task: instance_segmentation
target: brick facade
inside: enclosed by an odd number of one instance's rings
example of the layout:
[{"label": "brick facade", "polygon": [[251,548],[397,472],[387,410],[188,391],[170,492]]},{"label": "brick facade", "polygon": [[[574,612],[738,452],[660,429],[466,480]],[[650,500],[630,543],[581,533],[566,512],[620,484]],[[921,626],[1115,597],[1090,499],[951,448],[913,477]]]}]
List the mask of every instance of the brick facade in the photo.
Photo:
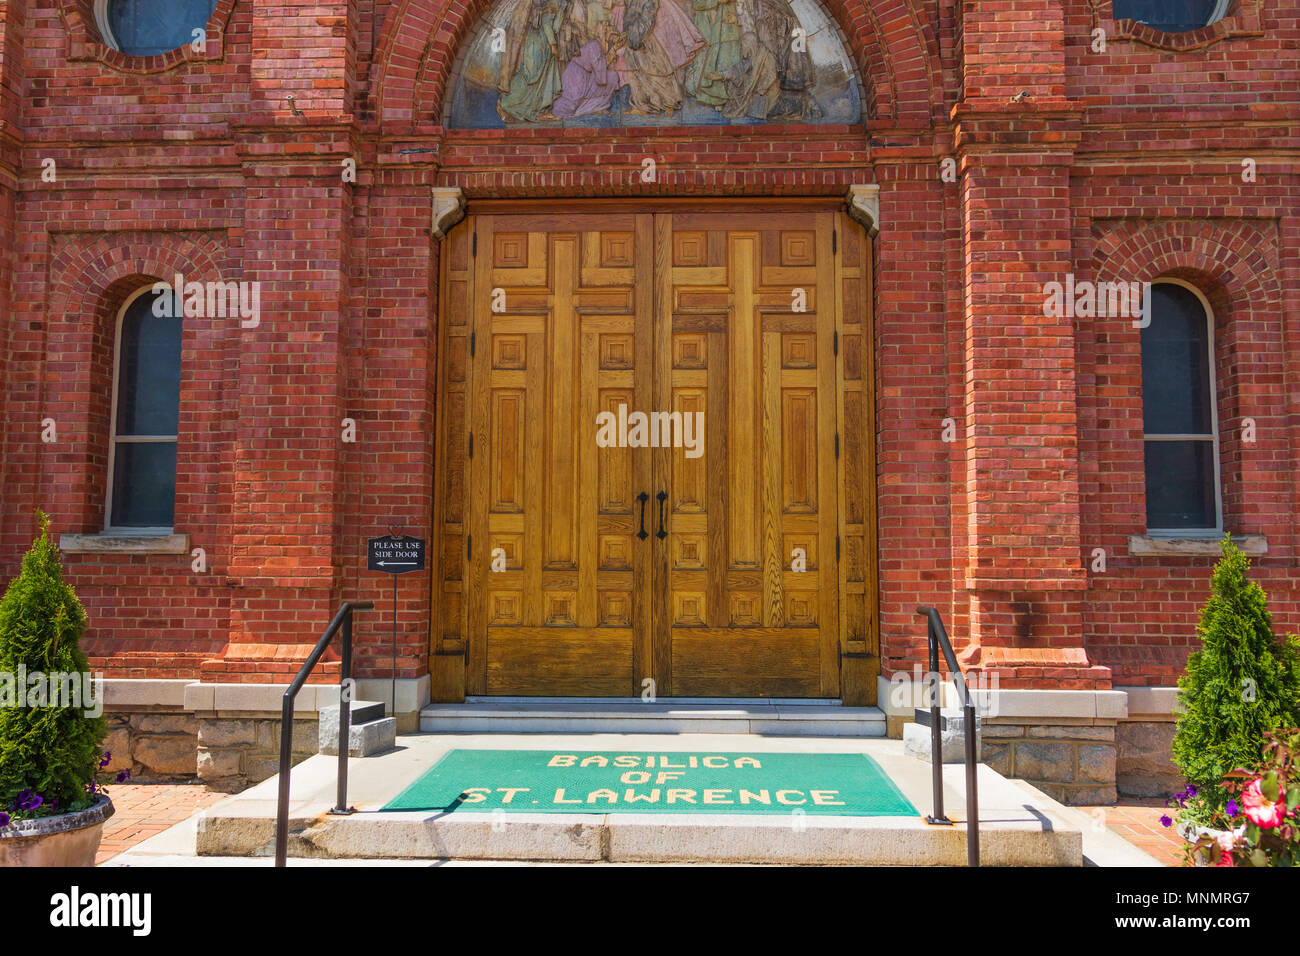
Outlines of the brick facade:
[{"label": "brick facade", "polygon": [[[487,0],[220,0],[205,50],[138,60],[104,46],[87,0],[0,0],[0,442],[0,578],[13,576],[42,506],[59,533],[94,533],[103,527],[115,315],[129,292],[172,276],[261,282],[262,325],[207,318],[185,320],[175,529],[205,553],[206,570],[193,571],[191,554],[67,554],[64,565],[91,617],[86,649],[109,677],[185,678],[210,682],[284,682],[344,598],[389,602],[389,579],[364,572],[364,539],[397,526],[428,535],[431,517],[438,296],[431,186],[459,186],[468,198],[843,195],[851,184],[879,184],[882,225],[875,247],[881,646],[885,676],[925,658],[917,603],[939,606],[970,665],[998,673],[1002,686],[1091,690],[1172,683],[1187,657],[1214,558],[1131,555],[1128,538],[1145,531],[1139,334],[1127,320],[1044,317],[1042,285],[1072,272],[1077,280],[1183,278],[1203,291],[1215,310],[1223,505],[1229,531],[1267,537],[1268,553],[1254,563],[1281,627],[1300,628],[1297,576],[1300,420],[1289,406],[1300,380],[1300,307],[1282,291],[1300,286],[1300,0],[1237,0],[1224,22],[1172,40],[1113,17],[1110,0],[829,0],[864,84],[863,125],[542,131],[447,131],[439,123],[453,57]],[[398,677],[427,674],[429,590],[424,575],[400,581]],[[360,675],[389,677],[388,614],[358,619]],[[644,156],[658,161],[658,183],[637,177]],[[1240,441],[1244,419],[1255,420],[1257,441]],[[1243,182],[1242,159],[1256,160],[1256,181]],[[341,440],[344,418],[356,421],[356,442]],[[1093,52],[1094,28],[1106,30],[1106,52]],[[43,420],[56,422],[57,441],[42,442]],[[1106,572],[1092,571],[1095,548],[1106,551]],[[357,161],[355,184],[340,175],[346,159]],[[957,441],[940,439],[945,418],[955,422]]]}]

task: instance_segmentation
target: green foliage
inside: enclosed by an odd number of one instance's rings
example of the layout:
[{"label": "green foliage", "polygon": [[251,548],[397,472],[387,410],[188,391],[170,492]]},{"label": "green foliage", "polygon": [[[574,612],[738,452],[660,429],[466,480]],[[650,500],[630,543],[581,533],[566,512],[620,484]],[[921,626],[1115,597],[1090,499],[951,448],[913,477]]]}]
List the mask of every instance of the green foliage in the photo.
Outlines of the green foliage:
[{"label": "green foliage", "polygon": [[1300,726],[1300,646],[1294,636],[1276,639],[1264,590],[1248,579],[1249,562],[1226,535],[1222,544],[1223,557],[1213,571],[1212,594],[1203,610],[1198,630],[1203,646],[1189,657],[1186,675],[1179,680],[1179,715],[1172,757],[1188,781],[1213,805],[1205,808],[1213,813],[1222,809],[1227,797],[1219,785],[1232,770],[1257,763],[1267,733],[1282,727]]},{"label": "green foliage", "polygon": [[[83,808],[96,799],[87,790],[95,777],[108,724],[103,716],[88,717],[84,700],[77,706],[7,706],[0,708],[0,810],[9,810],[25,790],[42,797],[41,808],[14,816],[36,817]],[[27,672],[83,674],[89,671],[88,659],[78,644],[88,619],[72,588],[63,580],[57,548],[48,536],[48,517],[38,511],[40,535],[23,559],[20,575],[12,581],[0,603],[0,678],[16,682],[21,667]]]}]

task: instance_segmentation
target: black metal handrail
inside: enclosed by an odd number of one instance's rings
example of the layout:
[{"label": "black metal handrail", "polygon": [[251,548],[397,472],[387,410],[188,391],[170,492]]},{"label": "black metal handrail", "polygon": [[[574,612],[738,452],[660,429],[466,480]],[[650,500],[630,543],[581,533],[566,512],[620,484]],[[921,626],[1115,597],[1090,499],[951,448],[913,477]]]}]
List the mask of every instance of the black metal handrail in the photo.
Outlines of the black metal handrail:
[{"label": "black metal handrail", "polygon": [[347,685],[351,675],[352,629],[353,611],[373,609],[372,601],[343,603],[283,696],[276,837],[275,867],[286,866],[288,831],[288,814],[292,749],[292,723],[296,696],[337,632],[342,629],[342,656],[340,677],[337,803],[332,814],[347,814],[354,812],[347,807],[348,740],[350,729],[350,703]]},{"label": "black metal handrail", "polygon": [[963,708],[964,721],[968,865],[979,866],[979,841],[977,783],[977,734],[974,703],[938,610],[932,607],[921,606],[916,609],[918,614],[927,618],[928,626],[929,663],[931,678],[930,702],[931,754],[934,810],[927,822],[940,825],[953,825],[944,813],[942,787],[942,756],[938,654],[940,649],[954,678]]}]

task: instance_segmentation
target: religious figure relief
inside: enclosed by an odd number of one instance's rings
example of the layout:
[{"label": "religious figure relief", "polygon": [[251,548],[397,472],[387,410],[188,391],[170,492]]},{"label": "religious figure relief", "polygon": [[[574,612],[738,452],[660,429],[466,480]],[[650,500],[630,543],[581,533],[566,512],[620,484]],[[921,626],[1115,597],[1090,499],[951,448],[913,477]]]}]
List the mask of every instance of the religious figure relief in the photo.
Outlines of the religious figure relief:
[{"label": "religious figure relief", "polygon": [[[526,124],[580,126],[821,122],[859,122],[861,101],[852,66],[833,28],[814,0],[500,0],[458,64],[448,126],[477,128]],[[505,41],[493,48],[486,41],[493,31]]]},{"label": "religious figure relief", "polygon": [[556,0],[520,0],[507,33],[507,47],[502,62],[497,109],[503,119],[530,122],[551,117],[550,107],[561,91],[561,77],[558,53],[559,30],[566,12]]},{"label": "religious figure relief", "polygon": [[796,46],[796,37],[800,24],[787,0],[736,0],[741,33],[741,68],[734,72],[728,83],[728,99],[723,111],[729,118],[748,114],[756,97],[762,97],[767,104],[765,118],[769,120],[803,120],[820,117],[821,111],[811,93],[816,80],[812,62],[805,45]]},{"label": "religious figure relief", "polygon": [[692,23],[672,0],[628,0],[624,17],[624,27],[628,50],[626,57],[630,90],[630,113],[671,113],[681,108],[683,97],[682,71],[705,45],[705,40]]}]

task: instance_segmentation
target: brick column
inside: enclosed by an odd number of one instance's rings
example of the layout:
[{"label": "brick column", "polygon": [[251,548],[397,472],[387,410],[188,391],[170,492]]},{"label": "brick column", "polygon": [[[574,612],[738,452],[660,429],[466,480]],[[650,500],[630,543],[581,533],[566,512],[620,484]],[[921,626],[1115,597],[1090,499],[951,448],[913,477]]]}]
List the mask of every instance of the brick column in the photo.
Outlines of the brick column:
[{"label": "brick column", "polygon": [[[339,601],[340,539],[343,519],[343,420],[347,417],[345,356],[349,235],[353,188],[342,176],[342,161],[351,156],[350,76],[354,59],[347,28],[349,4],[254,0],[250,108],[238,142],[245,178],[243,280],[259,284],[261,324],[241,331],[234,468],[233,539],[228,583],[232,586],[230,642],[223,656],[202,664],[204,681],[287,683],[327,624]],[[337,678],[337,664],[316,668],[316,679]]]},{"label": "brick column", "polygon": [[[14,347],[12,322],[13,280],[16,254],[15,235],[21,156],[21,97],[23,77],[23,28],[26,16],[26,0],[11,0],[0,5],[0,421],[5,423],[5,433],[0,439],[0,511],[7,521],[17,520],[25,536],[35,523],[27,507],[28,514],[14,516],[17,501],[8,497],[15,493],[12,469],[16,467],[14,443],[20,438],[12,433],[22,426],[8,416],[14,411],[9,395],[15,384],[11,376],[11,355]],[[31,428],[33,436],[40,423],[39,419],[21,423]]]},{"label": "brick column", "polygon": [[954,569],[956,586],[968,589],[970,601],[970,643],[963,655],[969,664],[999,671],[1002,686],[1093,687],[1110,677],[1104,668],[1090,668],[1083,646],[1082,591],[1087,585],[1081,554],[1078,447],[1073,318],[1044,316],[1043,285],[1072,271],[1069,172],[1079,128],[1079,110],[1065,98],[1063,18],[1060,0],[1009,0],[963,4],[963,97],[954,110],[963,222],[965,511],[967,544],[965,569]]}]

